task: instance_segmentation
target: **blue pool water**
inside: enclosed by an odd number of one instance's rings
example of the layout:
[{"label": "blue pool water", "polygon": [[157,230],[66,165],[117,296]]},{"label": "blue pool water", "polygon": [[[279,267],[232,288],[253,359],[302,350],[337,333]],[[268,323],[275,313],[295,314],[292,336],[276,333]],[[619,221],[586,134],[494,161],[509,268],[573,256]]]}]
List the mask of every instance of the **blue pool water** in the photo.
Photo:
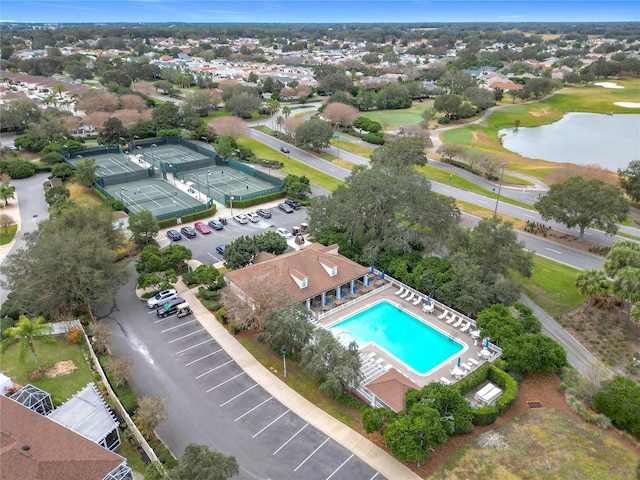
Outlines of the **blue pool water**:
[{"label": "blue pool water", "polygon": [[361,346],[371,341],[420,374],[425,374],[440,364],[463,350],[464,345],[420,321],[413,316],[386,301],[382,301],[330,327],[335,336],[345,331],[345,340],[354,340]]}]

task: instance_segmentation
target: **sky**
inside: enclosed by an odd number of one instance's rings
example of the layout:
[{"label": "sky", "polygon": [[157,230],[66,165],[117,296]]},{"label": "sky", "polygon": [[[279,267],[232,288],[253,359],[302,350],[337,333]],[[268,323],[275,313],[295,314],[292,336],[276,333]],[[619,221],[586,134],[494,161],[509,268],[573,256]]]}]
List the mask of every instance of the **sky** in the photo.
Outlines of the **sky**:
[{"label": "sky", "polygon": [[327,23],[454,22],[585,22],[640,21],[640,0],[601,0],[595,1],[567,0],[500,0],[496,1],[474,0],[413,0],[273,0],[259,1],[239,0],[229,1],[206,0],[0,0],[0,22],[78,23],[165,22],[200,23]]}]

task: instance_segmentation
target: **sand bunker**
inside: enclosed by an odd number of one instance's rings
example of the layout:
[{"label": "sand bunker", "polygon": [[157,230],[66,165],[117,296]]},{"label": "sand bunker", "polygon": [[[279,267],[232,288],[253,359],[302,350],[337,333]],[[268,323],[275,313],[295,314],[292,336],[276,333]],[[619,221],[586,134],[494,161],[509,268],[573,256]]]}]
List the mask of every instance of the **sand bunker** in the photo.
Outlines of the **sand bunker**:
[{"label": "sand bunker", "polygon": [[614,102],[614,105],[619,106],[626,108],[640,108],[640,102]]},{"label": "sand bunker", "polygon": [[622,89],[625,87],[617,85],[616,83],[610,82],[596,82],[598,83],[594,83],[594,85],[600,86],[605,88],[616,89]]}]

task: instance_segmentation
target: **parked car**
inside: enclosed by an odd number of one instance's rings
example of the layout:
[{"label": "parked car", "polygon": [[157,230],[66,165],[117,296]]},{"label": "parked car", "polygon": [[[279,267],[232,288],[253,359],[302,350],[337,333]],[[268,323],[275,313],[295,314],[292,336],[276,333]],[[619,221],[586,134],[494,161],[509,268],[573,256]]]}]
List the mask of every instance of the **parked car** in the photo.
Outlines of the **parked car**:
[{"label": "parked car", "polygon": [[225,245],[219,245],[217,246],[216,247],[216,252],[221,255],[224,255],[225,249]]},{"label": "parked car", "polygon": [[223,223],[221,221],[214,219],[213,219],[208,222],[209,227],[213,228],[215,230],[222,230],[224,227]]},{"label": "parked car", "polygon": [[182,227],[180,231],[185,237],[190,238],[194,238],[197,236],[196,232],[193,227],[186,226]]},{"label": "parked car", "polygon": [[294,238],[290,231],[284,228],[279,228],[276,230],[277,234],[286,239]]},{"label": "parked car", "polygon": [[281,146],[281,152],[287,154],[291,153],[290,152],[289,148],[283,146],[282,148]]},{"label": "parked car", "polygon": [[203,234],[210,234],[211,230],[208,226],[208,225],[203,222],[195,222],[194,224],[194,228],[198,231]]},{"label": "parked car", "polygon": [[248,212],[246,215],[252,223],[256,223],[260,221],[260,217],[254,212]]},{"label": "parked car", "polygon": [[153,297],[152,297],[147,300],[147,304],[148,308],[155,308],[159,305],[163,304],[167,301],[177,297],[179,295],[175,289],[168,289],[161,291]]},{"label": "parked car", "polygon": [[156,309],[156,315],[161,318],[175,313],[177,312],[179,307],[185,303],[185,300],[179,297],[176,297],[164,303],[163,305]]},{"label": "parked car", "polygon": [[302,205],[297,201],[293,199],[288,199],[283,202],[296,210],[301,208]]},{"label": "parked car", "polygon": [[262,217],[266,219],[269,218],[271,218],[272,214],[271,213],[268,209],[265,209],[261,208],[256,211],[257,214]]},{"label": "parked car", "polygon": [[170,240],[174,241],[178,241],[182,239],[181,233],[176,230],[168,230],[166,234],[166,235]]},{"label": "parked car", "polygon": [[247,224],[249,221],[248,217],[246,215],[242,214],[236,214],[238,215],[234,215],[233,217],[235,221],[241,224]]},{"label": "parked car", "polygon": [[285,203],[280,203],[279,205],[278,203],[278,208],[286,213],[293,213],[294,211],[294,209],[292,207]]}]

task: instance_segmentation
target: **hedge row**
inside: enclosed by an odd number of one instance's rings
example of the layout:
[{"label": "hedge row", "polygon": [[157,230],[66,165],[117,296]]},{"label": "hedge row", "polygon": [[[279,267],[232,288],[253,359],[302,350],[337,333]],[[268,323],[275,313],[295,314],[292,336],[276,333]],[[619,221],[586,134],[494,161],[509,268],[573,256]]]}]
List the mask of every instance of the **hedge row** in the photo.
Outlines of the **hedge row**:
[{"label": "hedge row", "polygon": [[503,394],[498,399],[495,406],[488,405],[478,409],[473,409],[473,424],[477,426],[487,425],[493,423],[499,415],[502,415],[507,412],[517,397],[518,389],[518,384],[512,377],[502,370],[490,364],[485,364],[456,383],[459,390],[463,395],[476,388],[483,382],[488,380],[496,384],[503,390]]},{"label": "hedge row", "polygon": [[448,158],[443,159],[444,162],[454,166],[468,171],[477,175],[482,175],[483,173],[482,171],[465,162],[460,161]]},{"label": "hedge row", "polygon": [[[215,215],[217,208],[215,204],[211,204],[213,205],[208,209],[192,213],[181,217],[182,223],[187,223],[211,216]],[[161,229],[177,225],[177,218],[174,217],[158,221],[158,224]]]},{"label": "hedge row", "polygon": [[245,208],[282,198],[286,196],[286,192],[284,190],[280,192],[276,192],[269,194],[265,195],[244,200],[233,200],[233,206],[239,208]]},{"label": "hedge row", "polygon": [[133,416],[139,405],[135,394],[127,382],[123,386],[115,387],[115,386],[111,376],[111,372],[105,367],[105,362],[110,356],[108,355],[98,356],[101,365],[109,382],[114,390],[121,403],[129,415]]}]

